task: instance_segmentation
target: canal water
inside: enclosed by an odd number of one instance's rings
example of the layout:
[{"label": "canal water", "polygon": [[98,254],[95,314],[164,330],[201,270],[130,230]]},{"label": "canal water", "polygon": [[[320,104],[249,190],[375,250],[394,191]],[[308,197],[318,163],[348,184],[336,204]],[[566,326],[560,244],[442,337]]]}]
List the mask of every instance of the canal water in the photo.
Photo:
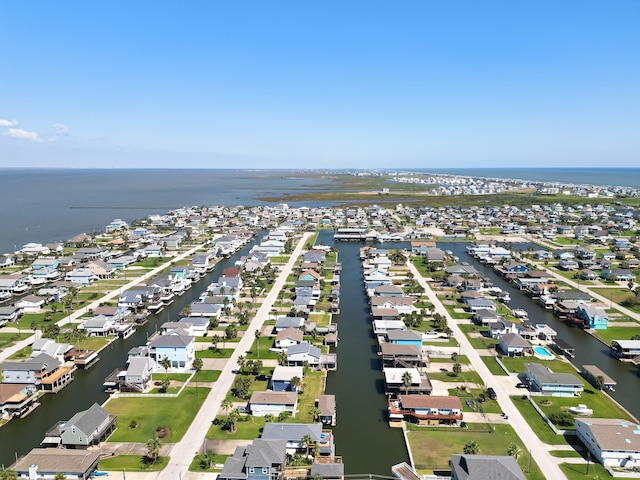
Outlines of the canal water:
[{"label": "canal water", "polygon": [[[362,267],[359,257],[359,249],[366,244],[358,242],[337,242],[338,258],[342,265],[340,292],[340,314],[334,316],[340,340],[337,348],[338,358],[338,370],[328,374],[326,392],[336,395],[337,413],[337,425],[333,428],[337,454],[342,456],[345,467],[345,474],[373,474],[390,476],[392,465],[409,459],[401,430],[388,427],[387,406],[380,358],[377,354],[377,346],[372,330],[370,308],[364,288]],[[332,232],[321,231],[317,241],[326,245],[333,245]],[[392,248],[403,248],[395,243]]]},{"label": "canal water", "polygon": [[[495,286],[509,292],[511,299],[508,305],[512,308],[521,308],[529,312],[529,320],[534,323],[546,323],[558,333],[558,337],[568,343],[575,348],[575,358],[569,360],[580,370],[582,365],[589,364],[595,365],[616,381],[615,392],[609,393],[613,398],[627,409],[635,418],[640,418],[640,403],[636,400],[640,390],[640,380],[636,367],[619,361],[610,355],[608,347],[590,335],[578,328],[568,326],[564,321],[545,309],[535,300],[527,296],[502,277],[496,274],[493,269],[479,262],[467,254],[466,247],[469,243],[438,243],[439,248],[452,251],[454,255],[459,257],[461,262],[468,262],[485,275],[491,279]],[[588,396],[583,396],[582,400],[588,400]]]},{"label": "canal water", "polygon": [[102,405],[108,396],[102,388],[106,376],[116,369],[125,366],[128,351],[132,348],[146,343],[148,336],[152,335],[166,321],[176,321],[181,317],[180,312],[187,305],[196,300],[208,285],[222,274],[224,268],[231,267],[243,255],[247,255],[250,248],[265,234],[259,234],[256,240],[252,241],[227,259],[222,259],[213,270],[205,275],[180,297],[175,297],[174,302],[157,314],[149,315],[147,324],[137,328],[133,335],[126,339],[119,339],[111,343],[107,348],[100,352],[100,361],[88,370],[77,370],[71,383],[57,394],[45,394],[40,399],[41,405],[25,418],[12,420],[0,428],[0,465],[10,466],[17,458],[27,453],[33,448],[38,447],[48,429],[58,421],[70,419],[77,412],[87,409],[95,402]]}]

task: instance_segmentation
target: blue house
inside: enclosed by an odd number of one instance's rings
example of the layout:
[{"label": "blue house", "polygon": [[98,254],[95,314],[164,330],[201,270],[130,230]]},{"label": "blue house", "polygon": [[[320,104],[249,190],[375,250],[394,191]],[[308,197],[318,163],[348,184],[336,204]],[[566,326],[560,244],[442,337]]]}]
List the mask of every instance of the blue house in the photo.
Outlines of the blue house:
[{"label": "blue house", "polygon": [[604,309],[597,307],[582,305],[577,308],[576,315],[585,322],[585,325],[589,324],[588,328],[593,329],[606,329],[608,326],[608,318],[607,314]]},{"label": "blue house", "polygon": [[303,378],[303,366],[276,366],[273,373],[270,383],[270,387],[274,392],[293,391],[297,391],[297,388],[293,388],[291,385],[291,379],[296,377],[301,381]]},{"label": "blue house", "polygon": [[388,331],[386,335],[387,341],[393,344],[404,345],[415,345],[421,348],[422,344],[422,335],[420,332],[413,330],[399,330],[397,329]]}]

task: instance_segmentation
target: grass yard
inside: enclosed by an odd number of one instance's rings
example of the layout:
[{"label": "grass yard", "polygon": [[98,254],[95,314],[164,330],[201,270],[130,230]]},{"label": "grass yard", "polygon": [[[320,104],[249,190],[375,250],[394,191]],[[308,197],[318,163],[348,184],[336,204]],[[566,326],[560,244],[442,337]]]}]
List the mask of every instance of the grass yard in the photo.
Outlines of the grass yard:
[{"label": "grass yard", "polygon": [[158,457],[155,463],[152,464],[145,461],[145,457],[137,455],[118,455],[116,456],[108,457],[100,460],[98,466],[98,470],[124,472],[128,471],[133,472],[153,472],[163,470],[167,465],[169,461],[169,457]]},{"label": "grass yard", "polygon": [[495,357],[491,356],[481,356],[480,358],[485,364],[489,370],[493,375],[503,376],[507,376],[507,373],[503,369],[498,363]]},{"label": "grass yard", "polygon": [[519,397],[511,397],[514,404],[527,421],[529,425],[534,431],[540,440],[545,443],[552,445],[568,445],[569,443],[565,436],[555,434],[530,403],[525,394],[525,398]]},{"label": "grass yard", "polygon": [[429,373],[429,378],[435,380],[446,382],[460,382],[471,383],[479,385],[483,385],[483,381],[477,372],[473,371],[462,371],[459,375],[455,376],[452,372],[437,372]]},{"label": "grass yard", "polygon": [[606,329],[598,330],[593,330],[591,333],[596,337],[608,345],[611,345],[613,340],[630,340],[635,335],[640,334],[640,324],[633,326],[615,326],[615,323],[610,322],[608,327]]},{"label": "grass yard", "polygon": [[171,373],[167,375],[163,373],[153,373],[152,376],[152,380],[157,381],[162,381],[165,377],[171,380],[175,381],[184,382],[188,380],[191,375],[188,373]]},{"label": "grass yard", "polygon": [[[213,467],[211,469],[207,468],[203,468],[201,465],[200,456],[196,455],[191,463],[189,467],[189,471],[194,472],[210,472],[218,470]],[[228,455],[217,454],[213,454],[213,465],[220,464],[224,464]]]},{"label": "grass yard", "polygon": [[209,383],[217,381],[222,371],[216,370],[200,370],[192,379],[190,384],[195,385],[196,379],[198,383]]},{"label": "grass yard", "polygon": [[[549,396],[541,397],[533,397],[534,401],[547,416],[554,413],[568,412],[568,408],[580,404],[585,404],[594,411],[592,415],[596,418],[618,418],[633,421],[632,418],[606,395],[602,392],[589,388],[579,397],[553,397]],[[573,426],[567,427],[558,427],[558,428],[569,429],[573,429]]]},{"label": "grass yard", "polygon": [[[166,443],[175,443],[182,438],[205,399],[210,389],[200,387],[197,395],[194,387],[188,387],[178,398],[158,398],[154,397],[144,398],[137,397],[133,398],[114,398],[107,402],[104,407],[109,413],[118,417],[117,424],[118,428],[108,440],[114,442],[145,442],[149,440],[158,426],[165,426],[171,430],[170,438],[162,440]],[[129,425],[134,421],[138,422],[138,428],[129,429]]]},{"label": "grass yard", "polygon": [[268,336],[262,335],[259,340],[259,351],[257,348],[257,344],[255,340],[252,345],[250,350],[247,352],[246,357],[248,359],[265,359],[276,360],[278,357],[278,353],[270,352],[269,349],[274,346],[275,336]]},{"label": "grass yard", "polygon": [[[612,478],[606,470],[601,464],[591,461],[587,469],[587,462],[586,462],[577,464],[571,463],[564,463],[559,465],[561,470],[562,470],[568,480],[602,479],[608,478]],[[623,477],[615,477],[618,478],[625,478]]]},{"label": "grass yard", "polygon": [[[518,460],[521,467],[526,471],[529,463],[527,447],[521,443],[520,439],[510,425],[502,424],[495,425],[495,431],[491,431],[486,424],[469,424],[467,429],[457,428],[439,428],[423,427],[407,424],[407,435],[416,468],[421,473],[429,473],[435,470],[448,470],[448,461],[451,453],[463,453],[464,445],[469,441],[476,441],[479,446],[479,455],[507,455],[507,450],[511,443],[518,445],[522,452]],[[526,476],[533,480],[540,480],[544,478],[534,462],[532,462],[532,472]]]},{"label": "grass yard", "polygon": [[[482,388],[475,388],[470,391],[458,389],[450,389],[449,394],[453,396],[458,396],[462,402],[463,412],[479,412],[481,407],[483,413],[503,413],[497,401],[491,400],[486,397],[485,402],[480,402],[478,399],[481,393],[486,391]],[[471,400],[475,401],[475,407],[473,408],[466,404],[467,400],[471,401]]]},{"label": "grass yard", "polygon": [[[236,431],[232,433],[222,429],[223,422],[221,422],[217,425],[213,423],[209,429],[206,436],[207,439],[222,440],[251,440],[260,437],[266,421],[264,417],[244,416],[236,424]],[[226,419],[226,416],[221,415],[216,418],[222,420]]]},{"label": "grass yard", "polygon": [[531,356],[525,357],[504,357],[500,359],[507,369],[512,373],[525,373],[525,363],[537,363],[545,366],[555,373],[570,373],[575,375],[580,378],[580,376],[571,363],[561,360],[539,360]]},{"label": "grass yard", "polygon": [[18,342],[27,338],[33,334],[30,332],[28,333],[0,333],[0,351],[13,345]]},{"label": "grass yard", "polygon": [[[499,340],[485,336],[488,329],[484,327],[473,324],[459,324],[459,327],[463,333],[467,336],[474,349],[490,349],[499,343]],[[483,336],[478,336],[479,334]]]},{"label": "grass yard", "polygon": [[211,347],[209,349],[203,350],[197,350],[194,357],[203,359],[208,358],[230,358],[234,350],[234,349],[219,348],[215,350]]}]

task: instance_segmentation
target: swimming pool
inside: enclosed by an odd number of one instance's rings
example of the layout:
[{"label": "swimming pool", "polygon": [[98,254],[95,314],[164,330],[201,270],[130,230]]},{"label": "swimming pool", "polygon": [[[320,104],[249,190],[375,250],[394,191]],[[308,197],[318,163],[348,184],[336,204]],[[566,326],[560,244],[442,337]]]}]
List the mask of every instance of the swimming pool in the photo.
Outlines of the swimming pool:
[{"label": "swimming pool", "polygon": [[534,347],[534,352],[537,357],[543,359],[545,359],[549,360],[555,358],[554,356],[547,348],[539,346],[535,346],[537,347]]}]

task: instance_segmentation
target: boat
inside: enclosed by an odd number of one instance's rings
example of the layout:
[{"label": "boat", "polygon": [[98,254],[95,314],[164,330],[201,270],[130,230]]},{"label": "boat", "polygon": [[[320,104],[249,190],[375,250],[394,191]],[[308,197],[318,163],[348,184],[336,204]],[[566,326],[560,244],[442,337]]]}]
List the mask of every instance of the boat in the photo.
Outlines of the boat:
[{"label": "boat", "polygon": [[513,309],[512,312],[513,315],[517,318],[525,319],[528,318],[528,313],[526,310],[522,309]]},{"label": "boat", "polygon": [[510,302],[510,296],[508,292],[507,292],[504,291],[499,294],[498,299],[500,302],[505,303],[505,304]]},{"label": "boat", "polygon": [[589,408],[584,404],[578,404],[577,406],[571,407],[568,409],[571,413],[582,416],[589,416],[593,414],[593,409]]}]

